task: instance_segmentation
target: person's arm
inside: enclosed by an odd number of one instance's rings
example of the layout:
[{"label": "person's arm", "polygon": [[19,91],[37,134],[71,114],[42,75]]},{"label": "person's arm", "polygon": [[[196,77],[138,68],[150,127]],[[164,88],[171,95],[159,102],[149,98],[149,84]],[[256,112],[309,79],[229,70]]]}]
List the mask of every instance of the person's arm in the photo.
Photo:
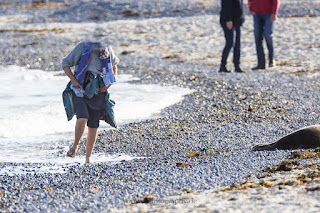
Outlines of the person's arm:
[{"label": "person's arm", "polygon": [[99,93],[104,93],[105,92],[110,88],[111,84],[107,85],[109,86],[105,86],[105,85],[99,88]]},{"label": "person's arm", "polygon": [[117,77],[117,65],[114,65],[113,68],[113,72],[115,77]]},{"label": "person's arm", "polygon": [[66,74],[70,79],[72,84],[75,88],[79,88],[83,89],[81,85],[76,79],[71,70],[71,66],[72,67],[76,66],[79,62],[83,53],[84,45],[86,44],[83,42],[81,42],[76,45],[76,46],[72,51],[63,58],[62,63],[62,68]]},{"label": "person's arm", "polygon": [[277,19],[277,15],[280,5],[280,0],[273,0],[272,5],[272,9],[271,22],[273,22]]},{"label": "person's arm", "polygon": [[224,4],[225,8],[225,12],[226,14],[225,13],[226,22],[226,26],[230,31],[233,27],[232,16],[232,0],[226,0],[224,1],[225,5]]},{"label": "person's arm", "polygon": [[[105,86],[107,85],[105,85],[99,88],[99,93],[104,93],[105,92],[110,88],[111,84],[109,85]],[[113,72],[115,77],[117,77],[117,65],[114,65],[113,68]]]},{"label": "person's arm", "polygon": [[248,0],[249,11],[251,15],[255,15],[255,12],[253,10],[253,0]]},{"label": "person's arm", "polygon": [[65,66],[63,69],[66,74],[70,79],[72,84],[75,88],[82,88],[80,89],[84,90],[80,83],[77,81],[71,70],[69,66]]},{"label": "person's arm", "polygon": [[110,84],[106,86],[107,85],[105,85],[99,88],[99,93],[103,93],[107,91],[111,86],[113,84]]}]

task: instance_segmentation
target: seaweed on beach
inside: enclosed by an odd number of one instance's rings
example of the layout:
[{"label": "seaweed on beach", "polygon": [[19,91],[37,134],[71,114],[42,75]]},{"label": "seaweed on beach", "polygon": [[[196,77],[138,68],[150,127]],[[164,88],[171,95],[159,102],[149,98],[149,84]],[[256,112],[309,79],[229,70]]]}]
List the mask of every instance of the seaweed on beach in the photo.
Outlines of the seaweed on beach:
[{"label": "seaweed on beach", "polygon": [[[270,188],[275,186],[275,183],[271,181],[263,180],[259,181],[251,180],[246,180],[239,184],[240,183],[234,183],[232,184],[228,187],[220,189],[220,191],[224,192],[228,191],[239,190],[245,190],[251,188],[261,188],[263,187]],[[217,190],[216,192],[218,192]]]},{"label": "seaweed on beach", "polygon": [[301,70],[295,71],[284,73],[281,74],[294,74],[298,76],[307,74],[312,73],[320,72],[320,69],[316,69],[312,70]]},{"label": "seaweed on beach", "polygon": [[305,173],[298,175],[297,179],[303,182],[313,182],[311,181],[318,179],[316,180],[320,180],[320,170],[316,171],[314,171],[307,173]]},{"label": "seaweed on beach", "polygon": [[266,172],[274,173],[278,171],[290,171],[296,168],[300,165],[299,161],[283,161],[278,165],[274,166],[270,166],[264,169],[263,171]]},{"label": "seaweed on beach", "polygon": [[[299,174],[294,176],[290,179],[286,179],[286,176],[273,178],[271,175],[262,175],[261,178],[263,180],[251,180],[253,179],[246,180],[241,183],[234,183],[227,187],[219,190],[223,192],[237,190],[245,190],[251,188],[259,188],[264,187],[269,188],[277,186],[281,187],[282,186],[295,186],[299,185],[312,183],[316,182],[320,182],[320,167],[318,164],[308,163],[309,167],[304,166],[303,169],[311,169],[314,171]],[[297,161],[282,161],[280,164],[273,167],[268,167],[262,171],[268,173],[283,172],[287,172],[296,169],[302,169],[298,166],[301,164]],[[310,188],[310,190],[306,189],[308,191],[313,191],[318,190],[318,187],[314,188]],[[284,174],[286,173],[281,173]],[[214,191],[217,192],[219,191]]]},{"label": "seaweed on beach", "polygon": [[13,2],[0,2],[0,6],[6,6],[13,5]]},{"label": "seaweed on beach", "polygon": [[315,187],[306,187],[306,191],[312,192],[315,191],[320,190],[320,185],[319,185]]},{"label": "seaweed on beach", "polygon": [[67,30],[69,29],[61,28],[56,28],[48,29],[42,28],[44,29],[0,29],[0,33],[6,32],[19,33],[28,33],[41,32],[39,33],[48,32],[57,32],[61,33],[66,31]]},{"label": "seaweed on beach", "polygon": [[176,166],[179,167],[194,167],[194,165],[192,165],[184,163],[178,162],[180,163],[176,163]]},{"label": "seaweed on beach", "polygon": [[62,3],[49,3],[51,2],[47,3],[42,1],[32,1],[32,5],[21,5],[16,8],[21,9],[39,9],[46,8],[63,7],[68,7],[72,6],[70,4]]},{"label": "seaweed on beach", "polygon": [[316,158],[320,158],[320,154],[319,152],[311,151],[300,151],[296,150],[295,152],[294,150],[288,158],[291,159],[303,159]]}]

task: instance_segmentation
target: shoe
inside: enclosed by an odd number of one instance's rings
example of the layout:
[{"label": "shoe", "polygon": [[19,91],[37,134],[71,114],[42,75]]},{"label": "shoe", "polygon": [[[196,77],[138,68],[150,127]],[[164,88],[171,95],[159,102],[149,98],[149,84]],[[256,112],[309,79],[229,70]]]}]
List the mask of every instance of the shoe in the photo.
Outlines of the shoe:
[{"label": "shoe", "polygon": [[275,67],[276,66],[276,62],[277,61],[273,60],[269,62],[269,67]]},{"label": "shoe", "polygon": [[253,68],[252,69],[252,70],[256,70],[265,69],[265,66],[257,66]]},{"label": "shoe", "polygon": [[228,70],[227,70],[226,66],[220,66],[219,72],[228,72],[228,73],[232,71]]},{"label": "shoe", "polygon": [[239,66],[235,66],[235,72],[241,73],[245,73],[244,72]]}]

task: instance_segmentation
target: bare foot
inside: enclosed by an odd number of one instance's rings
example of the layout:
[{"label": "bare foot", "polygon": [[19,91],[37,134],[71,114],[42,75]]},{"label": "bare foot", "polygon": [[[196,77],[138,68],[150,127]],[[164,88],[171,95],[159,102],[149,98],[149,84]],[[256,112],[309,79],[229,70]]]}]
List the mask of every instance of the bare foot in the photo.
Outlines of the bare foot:
[{"label": "bare foot", "polygon": [[69,150],[67,153],[67,156],[70,157],[75,157],[76,154],[78,149],[78,146],[75,147],[74,144]]},{"label": "bare foot", "polygon": [[84,163],[89,164],[93,164],[90,160],[90,158],[86,158],[86,162]]}]

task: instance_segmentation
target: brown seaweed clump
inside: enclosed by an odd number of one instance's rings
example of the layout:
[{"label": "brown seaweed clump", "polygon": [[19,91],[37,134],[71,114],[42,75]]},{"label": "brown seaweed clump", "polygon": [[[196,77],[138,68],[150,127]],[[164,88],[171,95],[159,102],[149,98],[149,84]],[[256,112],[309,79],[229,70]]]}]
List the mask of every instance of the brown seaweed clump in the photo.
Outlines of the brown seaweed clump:
[{"label": "brown seaweed clump", "polygon": [[292,159],[301,159],[316,158],[320,158],[320,151],[317,152],[315,151],[319,149],[318,147],[316,150],[312,152],[306,151],[293,151],[289,157],[287,158]]},{"label": "brown seaweed clump", "polygon": [[296,168],[301,164],[297,161],[283,161],[278,165],[274,166],[270,166],[263,170],[264,172],[268,172],[275,173],[277,171],[290,171]]}]

